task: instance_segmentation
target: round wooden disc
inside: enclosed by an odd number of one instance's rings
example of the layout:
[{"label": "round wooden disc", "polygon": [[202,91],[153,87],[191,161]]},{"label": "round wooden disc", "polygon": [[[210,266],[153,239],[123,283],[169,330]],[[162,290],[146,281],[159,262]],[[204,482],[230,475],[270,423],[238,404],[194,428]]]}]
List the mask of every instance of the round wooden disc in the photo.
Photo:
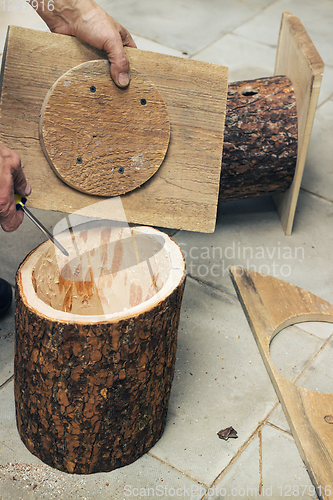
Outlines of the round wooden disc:
[{"label": "round wooden disc", "polygon": [[170,136],[170,126],[167,108],[161,95],[152,82],[131,67],[131,84],[125,89],[118,88],[110,77],[108,60],[88,61],[73,68],[60,77],[51,88],[44,101],[41,113],[39,130],[41,146],[48,161],[55,172],[64,182],[79,191],[90,194],[110,197],[120,195],[132,190],[143,184],[156,172],[163,161],[168,147]]}]

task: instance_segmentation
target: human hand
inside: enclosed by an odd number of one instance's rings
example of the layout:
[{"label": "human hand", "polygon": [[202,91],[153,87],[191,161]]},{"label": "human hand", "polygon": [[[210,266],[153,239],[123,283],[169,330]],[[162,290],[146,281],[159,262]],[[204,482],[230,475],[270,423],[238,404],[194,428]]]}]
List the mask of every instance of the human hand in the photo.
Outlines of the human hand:
[{"label": "human hand", "polygon": [[21,161],[19,155],[2,144],[0,142],[0,224],[4,231],[11,232],[17,229],[23,221],[23,214],[22,210],[17,211],[14,196],[14,192],[22,196],[28,196],[31,191],[31,187],[27,182],[21,166]]},{"label": "human hand", "polygon": [[52,32],[62,34],[74,36],[98,49],[106,51],[110,64],[110,70],[111,76],[115,83],[120,87],[125,87],[129,84],[130,78],[130,73],[129,62],[123,46],[133,47],[137,47],[129,32],[92,0],[53,0],[54,9],[51,11],[46,9],[42,10],[43,2],[38,2],[37,12],[44,20]]}]

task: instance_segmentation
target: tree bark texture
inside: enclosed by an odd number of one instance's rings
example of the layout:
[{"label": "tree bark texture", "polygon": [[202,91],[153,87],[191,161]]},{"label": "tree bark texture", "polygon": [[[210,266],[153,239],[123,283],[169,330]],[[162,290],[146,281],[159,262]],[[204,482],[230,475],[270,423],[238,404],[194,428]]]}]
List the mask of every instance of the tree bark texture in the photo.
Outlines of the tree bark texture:
[{"label": "tree bark texture", "polygon": [[297,120],[296,101],[291,81],[286,76],[277,76],[261,79],[229,83],[227,102],[227,106],[219,197],[219,202],[279,193],[287,190],[291,183],[294,175],[297,157]]},{"label": "tree bark texture", "polygon": [[118,322],[85,324],[50,319],[29,306],[23,293],[21,275],[18,269],[16,289],[15,395],[18,430],[25,445],[32,453],[51,466],[69,473],[87,474],[112,470],[130,464],[149,450],[162,435],[166,420],[175,362],[176,344],[181,302],[185,283],[185,275],[172,293],[149,310]]}]

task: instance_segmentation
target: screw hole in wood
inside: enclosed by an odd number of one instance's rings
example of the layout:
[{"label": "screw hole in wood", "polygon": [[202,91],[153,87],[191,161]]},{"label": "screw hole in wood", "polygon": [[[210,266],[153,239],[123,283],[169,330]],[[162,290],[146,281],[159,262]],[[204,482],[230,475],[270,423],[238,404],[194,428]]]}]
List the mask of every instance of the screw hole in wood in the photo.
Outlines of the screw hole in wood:
[{"label": "screw hole in wood", "polygon": [[240,90],[242,95],[247,96],[251,96],[255,95],[259,93],[259,89],[254,87],[248,86],[247,86]]}]

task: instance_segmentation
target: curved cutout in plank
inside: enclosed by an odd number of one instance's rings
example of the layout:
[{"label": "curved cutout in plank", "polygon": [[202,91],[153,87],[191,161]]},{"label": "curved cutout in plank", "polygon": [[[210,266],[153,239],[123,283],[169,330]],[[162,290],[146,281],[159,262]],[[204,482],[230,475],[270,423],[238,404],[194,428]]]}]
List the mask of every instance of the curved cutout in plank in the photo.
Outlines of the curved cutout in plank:
[{"label": "curved cutout in plank", "polygon": [[298,386],[279,373],[272,360],[269,351],[270,344],[275,335],[286,327],[305,321],[321,321],[333,323],[333,305],[305,290],[294,285],[273,277],[253,272],[237,266],[230,269],[232,281],[270,377],[282,406],[302,458],[305,463],[311,478],[316,488],[319,498],[330,499],[331,491],[324,487],[333,486],[333,394],[318,393]]}]

